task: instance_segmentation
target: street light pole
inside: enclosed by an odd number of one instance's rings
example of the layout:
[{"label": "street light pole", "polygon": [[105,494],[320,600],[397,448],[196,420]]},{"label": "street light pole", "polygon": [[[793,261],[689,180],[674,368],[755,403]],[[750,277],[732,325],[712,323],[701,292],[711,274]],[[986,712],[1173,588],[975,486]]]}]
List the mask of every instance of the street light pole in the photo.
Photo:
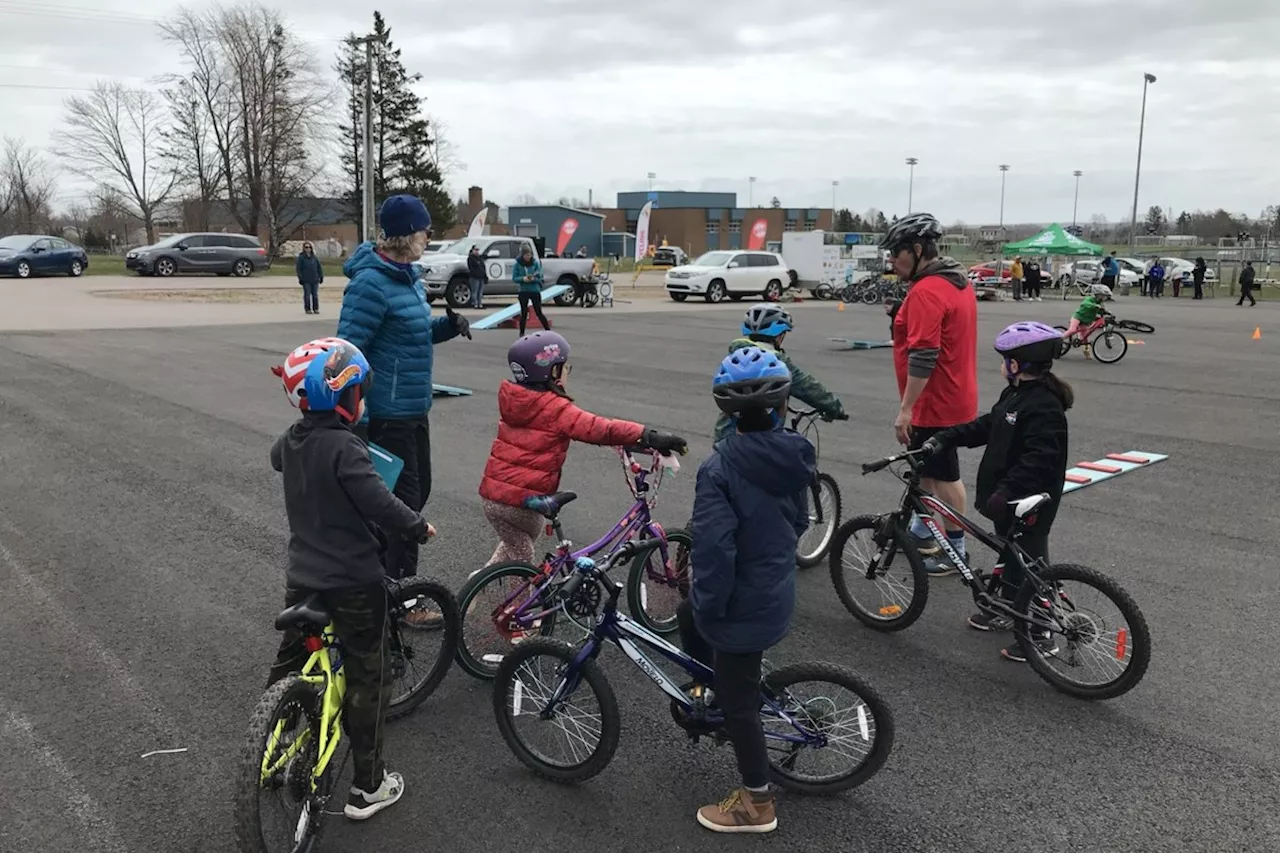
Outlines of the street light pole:
[{"label": "street light pole", "polygon": [[[1003,225],[1005,193],[1007,171],[1011,168],[1006,164],[1002,164],[998,166],[1001,173],[1001,184],[1000,207],[998,230],[998,236],[1001,243],[1005,240]],[[1002,275],[1003,269],[1003,249],[1001,249],[997,264],[996,277],[997,275],[997,286]]]},{"label": "street light pole", "polygon": [[652,172],[647,172],[647,188],[649,192],[652,192],[653,186],[653,182],[656,178],[656,173]]},{"label": "street light pole", "polygon": [[1079,170],[1074,170],[1073,175],[1075,178],[1075,189],[1073,207],[1073,214],[1072,223],[1073,229],[1077,226],[1078,202],[1080,179],[1083,173]]},{"label": "street light pole", "polygon": [[912,157],[908,157],[905,162],[909,167],[909,183],[908,214],[912,213],[913,207],[913,193],[914,167],[919,163],[918,158]]},{"label": "street light pole", "polygon": [[748,179],[749,187],[748,204],[748,208],[753,207],[753,201],[754,185],[757,177],[751,176]]},{"label": "street light pole", "polygon": [[1149,73],[1144,73],[1144,81],[1138,145],[1137,163],[1135,171],[1135,186],[1131,220],[1131,225],[1129,246],[1131,256],[1136,242],[1136,226],[1138,207],[1141,163],[1145,122],[1145,109],[1147,97],[1147,90],[1149,85],[1156,82],[1156,77]]},{"label": "street light pole", "polygon": [[363,103],[362,142],[363,146],[361,185],[362,193],[362,240],[368,241],[376,238],[374,203],[373,113],[373,56],[374,44],[382,41],[382,37],[372,34],[363,38],[354,40],[354,44],[363,44],[366,52]]},{"label": "street light pole", "polygon": [[839,185],[839,180],[832,180],[832,200],[833,222],[834,222],[835,213],[837,205],[837,189]]}]

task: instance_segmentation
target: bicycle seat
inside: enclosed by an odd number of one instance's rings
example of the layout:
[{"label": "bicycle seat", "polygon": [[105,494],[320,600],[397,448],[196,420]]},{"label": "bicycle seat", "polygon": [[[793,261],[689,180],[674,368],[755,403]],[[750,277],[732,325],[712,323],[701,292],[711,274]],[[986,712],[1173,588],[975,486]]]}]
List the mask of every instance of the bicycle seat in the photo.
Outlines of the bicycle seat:
[{"label": "bicycle seat", "polygon": [[524,499],[523,506],[536,512],[549,519],[554,519],[562,508],[578,498],[577,494],[570,491],[564,491],[549,495],[531,496]]},{"label": "bicycle seat", "polygon": [[276,630],[283,631],[293,627],[310,628],[317,630],[322,630],[330,624],[331,617],[323,601],[321,594],[315,593],[298,603],[286,609],[277,616],[275,623]]},{"label": "bicycle seat", "polygon": [[1038,494],[1024,498],[1012,503],[1014,507],[1014,514],[1016,518],[1022,519],[1035,512],[1051,499],[1050,495],[1046,493],[1040,493]]}]

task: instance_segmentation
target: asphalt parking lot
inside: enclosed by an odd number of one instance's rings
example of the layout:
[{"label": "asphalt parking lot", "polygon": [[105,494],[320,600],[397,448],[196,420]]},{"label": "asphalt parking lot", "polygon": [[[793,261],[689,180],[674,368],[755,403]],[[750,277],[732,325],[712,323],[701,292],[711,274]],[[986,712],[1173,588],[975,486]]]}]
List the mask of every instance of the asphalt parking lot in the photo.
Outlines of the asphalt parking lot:
[{"label": "asphalt parking lot", "polygon": [[[1280,307],[1236,308],[1228,302],[1151,304],[1135,297],[1118,303],[1116,314],[1156,325],[1118,366],[1082,362],[1077,351],[1059,366],[1079,397],[1071,419],[1073,460],[1137,449],[1171,454],[1165,464],[1068,496],[1054,532],[1054,556],[1113,572],[1140,602],[1155,635],[1151,670],[1137,690],[1111,703],[1087,704],[1058,695],[1025,668],[999,658],[1000,639],[963,628],[968,596],[956,581],[935,582],[926,615],[904,634],[878,636],[850,618],[835,598],[825,566],[802,574],[794,629],[771,661],[831,660],[855,667],[879,687],[897,715],[897,747],[883,771],[860,789],[826,800],[787,795],[780,807],[780,831],[751,844],[786,851],[1184,851],[1280,849],[1275,618],[1277,511],[1266,497],[1280,490],[1273,425],[1280,419]],[[147,329],[5,333],[0,378],[0,636],[6,647],[0,693],[0,849],[8,851],[232,851],[231,783],[241,737],[274,651],[286,536],[279,486],[266,450],[292,414],[269,367],[294,346],[333,327],[299,322]],[[692,813],[736,783],[730,750],[687,745],[654,687],[611,649],[603,661],[623,708],[622,746],[607,771],[581,788],[561,788],[531,777],[508,751],[494,725],[486,688],[455,669],[435,696],[388,733],[388,760],[408,781],[402,803],[363,826],[333,819],[323,849],[489,851],[497,844],[528,850],[703,851],[733,845],[696,827]],[[590,410],[678,430],[692,439],[684,470],[663,492],[656,515],[671,526],[689,518],[695,465],[710,449],[709,378],[745,306],[685,305],[642,311],[548,311],[573,344],[572,393]],[[496,423],[495,393],[512,333],[496,330],[438,348],[436,381],[476,389],[473,397],[438,400],[432,413],[434,487],[427,513],[441,531],[421,569],[458,587],[494,545],[475,491]],[[787,350],[843,397],[852,421],[823,426],[823,467],[841,482],[847,515],[889,508],[899,493],[888,476],[859,478],[857,464],[891,451],[896,396],[889,351],[839,352],[827,337],[884,338],[888,323],[878,309],[809,302],[796,308],[798,328]],[[585,542],[612,524],[629,499],[616,458],[606,449],[575,447],[563,483],[587,497],[565,511],[569,534]],[[1016,316],[1066,322],[1069,304],[982,304],[982,346]],[[999,392],[998,361],[982,357],[984,404]],[[979,456],[962,456],[970,484]],[[140,758],[152,749],[188,751]]]}]

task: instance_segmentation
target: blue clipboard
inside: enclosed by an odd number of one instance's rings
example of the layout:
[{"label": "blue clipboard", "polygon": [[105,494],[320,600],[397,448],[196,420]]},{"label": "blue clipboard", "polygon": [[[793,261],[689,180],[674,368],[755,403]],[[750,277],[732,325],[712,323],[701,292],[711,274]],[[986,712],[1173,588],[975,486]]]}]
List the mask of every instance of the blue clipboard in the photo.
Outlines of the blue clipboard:
[{"label": "blue clipboard", "polygon": [[393,490],[404,467],[403,460],[374,443],[368,442],[368,448],[370,457],[377,472],[385,482],[389,490]]}]

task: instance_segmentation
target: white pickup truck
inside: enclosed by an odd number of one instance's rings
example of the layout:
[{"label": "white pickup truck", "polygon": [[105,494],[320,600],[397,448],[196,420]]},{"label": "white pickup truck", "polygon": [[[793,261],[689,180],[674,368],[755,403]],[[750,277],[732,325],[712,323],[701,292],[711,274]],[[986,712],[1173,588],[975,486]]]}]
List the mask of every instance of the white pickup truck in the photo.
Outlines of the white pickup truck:
[{"label": "white pickup truck", "polygon": [[[446,251],[422,256],[420,263],[424,271],[424,282],[429,303],[442,296],[451,308],[466,307],[470,298],[467,259],[472,246],[478,246],[488,274],[485,296],[514,296],[519,286],[512,280],[513,268],[524,247],[528,246],[537,258],[536,245],[528,238],[509,236],[485,236],[460,239],[448,247]],[[597,269],[593,258],[548,258],[541,261],[546,285],[590,283],[595,280]],[[555,299],[558,304],[567,304],[574,297],[571,291]]]}]

